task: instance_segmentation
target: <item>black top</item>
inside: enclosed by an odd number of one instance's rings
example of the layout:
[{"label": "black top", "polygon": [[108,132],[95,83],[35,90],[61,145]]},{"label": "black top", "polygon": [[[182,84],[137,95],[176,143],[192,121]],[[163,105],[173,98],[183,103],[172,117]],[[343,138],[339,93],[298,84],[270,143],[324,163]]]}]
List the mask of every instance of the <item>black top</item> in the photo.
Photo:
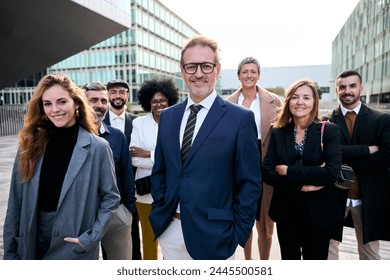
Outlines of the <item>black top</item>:
[{"label": "black top", "polygon": [[57,128],[54,125],[50,127],[51,135],[45,151],[41,170],[39,191],[38,206],[38,211],[56,211],[64,179],[70,162],[74,147],[77,141],[79,125],[76,121],[76,124],[68,128]]}]

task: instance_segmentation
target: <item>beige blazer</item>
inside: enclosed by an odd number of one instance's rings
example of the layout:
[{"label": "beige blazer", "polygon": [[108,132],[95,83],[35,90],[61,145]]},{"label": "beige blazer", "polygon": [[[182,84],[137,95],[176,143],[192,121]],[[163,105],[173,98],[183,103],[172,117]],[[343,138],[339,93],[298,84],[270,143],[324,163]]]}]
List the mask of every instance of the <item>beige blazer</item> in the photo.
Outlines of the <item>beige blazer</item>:
[{"label": "beige blazer", "polygon": [[[275,94],[257,85],[256,87],[260,97],[260,109],[261,119],[262,155],[262,159],[264,158],[267,151],[271,129],[272,124],[275,120],[278,111],[282,104],[280,98]],[[237,104],[239,96],[242,90],[241,86],[239,89],[229,96],[228,95],[227,100]]]}]

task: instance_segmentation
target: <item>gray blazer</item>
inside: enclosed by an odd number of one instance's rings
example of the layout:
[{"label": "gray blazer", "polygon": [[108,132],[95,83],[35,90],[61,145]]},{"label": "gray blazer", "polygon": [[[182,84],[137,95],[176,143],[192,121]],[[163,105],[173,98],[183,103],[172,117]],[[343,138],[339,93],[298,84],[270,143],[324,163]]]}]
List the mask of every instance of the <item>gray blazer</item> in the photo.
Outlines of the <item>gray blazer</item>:
[{"label": "gray blazer", "polygon": [[[118,207],[120,199],[116,183],[112,153],[108,143],[103,139],[89,133],[80,126],[78,137],[64,181],[61,192],[56,215],[54,219],[51,244],[48,252],[44,255],[44,259],[55,259],[59,260],[74,259],[99,259],[99,242],[103,236],[113,213]],[[36,251],[37,225],[37,212],[38,192],[42,161],[42,157],[37,164],[34,176],[29,182],[23,183],[21,179],[18,154],[13,168],[8,205],[4,227],[4,259],[35,259]],[[64,237],[78,237],[82,246],[64,241]]]}]

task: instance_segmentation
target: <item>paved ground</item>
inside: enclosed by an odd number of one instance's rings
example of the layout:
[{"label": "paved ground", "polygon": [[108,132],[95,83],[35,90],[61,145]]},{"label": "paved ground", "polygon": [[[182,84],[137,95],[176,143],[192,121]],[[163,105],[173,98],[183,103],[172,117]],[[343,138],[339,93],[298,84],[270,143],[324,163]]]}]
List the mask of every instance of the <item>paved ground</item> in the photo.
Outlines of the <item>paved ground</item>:
[{"label": "paved ground", "polygon": [[[3,228],[4,220],[7,204],[10,179],[13,164],[17,148],[17,136],[1,136],[0,139],[0,260],[3,256]],[[358,259],[356,245],[356,241],[353,229],[345,228],[344,235],[344,240],[340,247],[340,258],[349,260]],[[273,260],[280,260],[279,246],[276,235],[274,235],[270,259]],[[381,242],[381,250],[380,252],[383,259],[390,260],[390,242]],[[256,242],[253,242],[252,250],[253,252],[253,259],[259,259]],[[244,259],[243,249],[239,247],[236,252],[236,259],[240,260]],[[253,240],[257,239],[256,230],[253,230],[254,235]],[[160,252],[159,259],[163,259]]]}]

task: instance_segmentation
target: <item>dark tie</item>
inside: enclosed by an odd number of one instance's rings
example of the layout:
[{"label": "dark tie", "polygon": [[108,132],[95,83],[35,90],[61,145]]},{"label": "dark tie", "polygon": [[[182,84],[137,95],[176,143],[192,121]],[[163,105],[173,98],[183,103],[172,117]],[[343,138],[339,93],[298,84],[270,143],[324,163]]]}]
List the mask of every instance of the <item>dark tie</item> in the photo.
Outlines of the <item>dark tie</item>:
[{"label": "dark tie", "polygon": [[193,135],[196,122],[197,114],[202,107],[202,105],[196,105],[194,104],[190,106],[190,108],[191,112],[188,118],[183,137],[181,153],[182,158],[182,162],[184,163],[188,155],[192,142]]},{"label": "dark tie", "polygon": [[356,114],[355,111],[348,111],[345,116],[345,119],[349,133],[350,137],[352,137],[353,129],[356,118]]}]

